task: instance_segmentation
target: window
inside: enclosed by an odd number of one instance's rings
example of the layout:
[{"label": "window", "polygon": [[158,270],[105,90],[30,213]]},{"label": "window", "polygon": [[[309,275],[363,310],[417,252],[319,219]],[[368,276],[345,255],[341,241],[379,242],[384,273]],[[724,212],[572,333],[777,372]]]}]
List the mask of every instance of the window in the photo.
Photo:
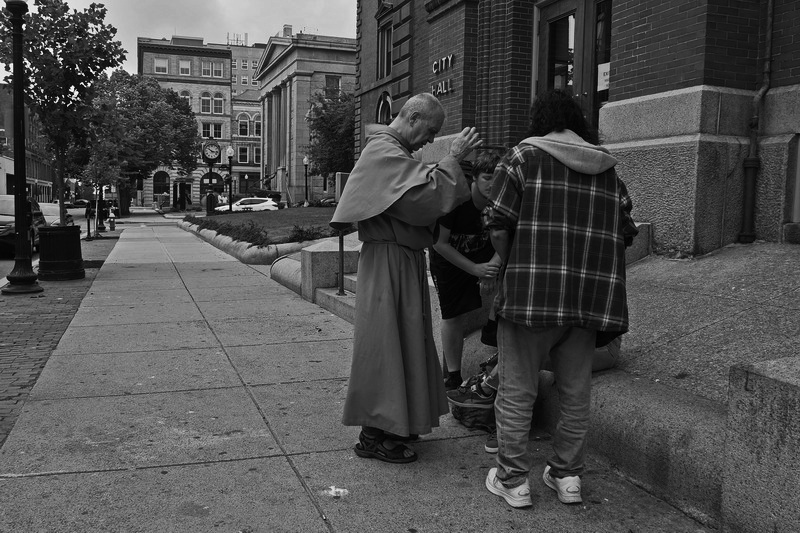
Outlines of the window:
[{"label": "window", "polygon": [[259,147],[254,147],[253,152],[254,150],[253,158],[254,156],[254,163],[256,164],[260,164],[261,162],[261,148]]},{"label": "window", "polygon": [[392,120],[392,102],[391,98],[387,92],[384,92],[381,96],[379,100],[376,112],[376,123],[378,124],[389,125]]},{"label": "window", "polygon": [[237,59],[232,59],[231,64],[231,68],[233,69],[237,69],[238,61]]},{"label": "window", "polygon": [[378,51],[377,78],[380,79],[390,75],[391,74],[392,60],[392,27],[391,22],[378,29],[378,41],[377,45]]},{"label": "window", "polygon": [[191,96],[189,92],[187,91],[181,91],[179,97],[184,100],[189,106],[191,109]]},{"label": "window", "polygon": [[223,137],[222,136],[222,124],[213,124],[213,137],[218,139]]},{"label": "window", "polygon": [[258,81],[254,78],[253,80],[252,78],[251,85],[256,86],[258,86]]},{"label": "window", "polygon": [[260,137],[262,134],[261,130],[262,128],[261,121],[260,117],[256,117],[254,120],[253,125],[254,131],[253,135]]},{"label": "window", "polygon": [[202,123],[201,137],[204,138],[210,138],[211,136],[211,125],[208,123]]},{"label": "window", "polygon": [[239,135],[242,136],[248,136],[249,134],[249,123],[247,119],[240,119],[239,122]]},{"label": "window", "polygon": [[237,82],[237,77],[234,73],[231,78],[231,82],[232,84],[236,84]]},{"label": "window", "polygon": [[252,67],[250,67],[254,70],[257,69],[257,60],[252,60],[252,64],[251,62]]},{"label": "window", "polygon": [[154,63],[154,72],[157,74],[168,74],[168,59],[160,58],[155,58]]},{"label": "window", "polygon": [[237,158],[238,163],[248,163],[249,147],[245,146],[241,146],[239,147],[238,148],[238,160]]},{"label": "window", "polygon": [[223,114],[223,105],[224,99],[221,93],[215,93],[213,100],[213,114]]},{"label": "window", "polygon": [[179,74],[182,76],[190,76],[191,74],[191,61],[187,60],[180,60],[179,63]]},{"label": "window", "polygon": [[241,76],[241,84],[243,85],[247,85],[249,82],[248,76]]},{"label": "window", "polygon": [[220,78],[224,77],[223,76],[223,63],[219,62],[214,62],[213,65],[213,77]]},{"label": "window", "polygon": [[341,77],[337,76],[326,75],[325,80],[326,81],[325,92],[327,96],[336,96],[339,94],[341,86]]},{"label": "window", "polygon": [[207,61],[203,61],[201,64],[201,76],[206,77],[211,77],[211,62]]},{"label": "window", "polygon": [[211,95],[208,93],[202,93],[200,100],[201,104],[200,108],[200,112],[210,114],[211,112]]}]

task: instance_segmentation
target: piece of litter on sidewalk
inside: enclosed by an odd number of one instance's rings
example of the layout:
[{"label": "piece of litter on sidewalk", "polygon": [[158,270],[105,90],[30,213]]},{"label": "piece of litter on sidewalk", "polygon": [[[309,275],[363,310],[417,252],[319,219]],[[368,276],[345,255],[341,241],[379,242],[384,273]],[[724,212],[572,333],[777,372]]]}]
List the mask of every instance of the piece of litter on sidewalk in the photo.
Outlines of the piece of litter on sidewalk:
[{"label": "piece of litter on sidewalk", "polygon": [[334,486],[331,486],[327,489],[322,491],[322,493],[335,498],[339,498],[349,495],[349,490],[342,488],[338,488]]}]

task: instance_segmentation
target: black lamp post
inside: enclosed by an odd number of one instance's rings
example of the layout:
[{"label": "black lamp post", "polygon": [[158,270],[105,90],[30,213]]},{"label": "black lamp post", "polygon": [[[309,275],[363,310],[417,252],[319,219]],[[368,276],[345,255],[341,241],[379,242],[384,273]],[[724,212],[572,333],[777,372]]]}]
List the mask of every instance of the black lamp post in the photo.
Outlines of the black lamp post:
[{"label": "black lamp post", "polygon": [[229,177],[228,176],[229,184],[229,212],[233,212],[232,208],[233,186],[232,165],[232,161],[234,154],[234,150],[232,145],[227,147],[226,153],[228,161],[228,165]]},{"label": "black lamp post", "polygon": [[214,161],[209,159],[208,162],[209,169],[208,180],[206,192],[207,192],[206,201],[206,211],[207,215],[211,215],[214,213],[215,203],[210,199],[213,193],[213,189],[211,183],[213,179],[213,167]]},{"label": "black lamp post", "polygon": [[309,161],[308,156],[304,156],[303,161],[304,166],[305,170],[305,204],[306,208],[309,204],[308,189],[308,167]]},{"label": "black lamp post", "polygon": [[29,212],[26,183],[24,97],[24,90],[27,80],[24,70],[23,55],[23,15],[29,10],[24,0],[6,0],[6,7],[11,14],[10,20],[12,25],[13,93],[14,157],[15,229],[16,234],[15,249],[15,266],[7,276],[9,283],[1,292],[7,294],[34,293],[43,291],[32,268],[31,255],[32,244],[29,229],[32,222],[28,217]]}]

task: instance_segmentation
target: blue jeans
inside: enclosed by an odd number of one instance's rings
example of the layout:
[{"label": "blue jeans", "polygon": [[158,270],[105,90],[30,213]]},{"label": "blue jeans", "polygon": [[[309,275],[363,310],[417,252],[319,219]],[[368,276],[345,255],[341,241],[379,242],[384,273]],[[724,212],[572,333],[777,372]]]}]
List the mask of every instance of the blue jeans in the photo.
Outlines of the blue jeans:
[{"label": "blue jeans", "polygon": [[549,356],[552,362],[560,404],[560,416],[553,438],[553,456],[548,461],[553,477],[577,476],[583,473],[585,462],[586,436],[589,425],[592,361],[596,334],[594,330],[572,327],[530,328],[498,318],[499,384],[495,405],[498,445],[497,463],[498,467],[497,477],[508,487],[518,486],[525,481],[532,467],[532,462],[528,447],[533,408],[538,392],[538,373],[543,361]]}]

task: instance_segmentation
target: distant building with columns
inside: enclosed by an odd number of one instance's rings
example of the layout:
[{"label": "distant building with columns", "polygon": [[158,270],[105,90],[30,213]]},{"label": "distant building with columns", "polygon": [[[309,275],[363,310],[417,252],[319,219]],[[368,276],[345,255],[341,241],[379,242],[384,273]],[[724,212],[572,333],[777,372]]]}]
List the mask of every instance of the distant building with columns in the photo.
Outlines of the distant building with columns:
[{"label": "distant building with columns", "polygon": [[308,183],[308,199],[312,201],[334,195],[332,188],[322,177],[309,175],[306,181],[306,168],[303,162],[310,139],[306,115],[310,108],[309,100],[314,93],[336,90],[353,93],[355,87],[357,43],[356,39],[299,33],[293,34],[291,25],[284,25],[282,33],[269,39],[255,74],[259,84],[259,96],[264,123],[263,145],[264,179],[271,188],[282,193],[282,199],[290,203],[299,203],[305,199]]}]

